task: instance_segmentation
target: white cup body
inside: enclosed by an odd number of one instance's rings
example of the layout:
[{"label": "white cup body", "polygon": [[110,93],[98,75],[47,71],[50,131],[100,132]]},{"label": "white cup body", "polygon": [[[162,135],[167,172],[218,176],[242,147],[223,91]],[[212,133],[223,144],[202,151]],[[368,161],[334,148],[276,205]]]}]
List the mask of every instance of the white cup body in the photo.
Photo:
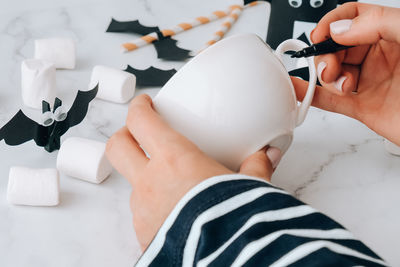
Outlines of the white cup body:
[{"label": "white cup body", "polygon": [[238,170],[241,164],[245,158],[267,145],[275,146],[286,152],[290,145],[298,114],[298,108],[294,88],[287,72],[280,60],[276,57],[271,49],[256,35],[246,34],[228,38],[209,48],[193,59],[186,65],[168,82],[154,99],[154,105],[157,111],[170,126],[191,140],[204,152],[232,170]]}]

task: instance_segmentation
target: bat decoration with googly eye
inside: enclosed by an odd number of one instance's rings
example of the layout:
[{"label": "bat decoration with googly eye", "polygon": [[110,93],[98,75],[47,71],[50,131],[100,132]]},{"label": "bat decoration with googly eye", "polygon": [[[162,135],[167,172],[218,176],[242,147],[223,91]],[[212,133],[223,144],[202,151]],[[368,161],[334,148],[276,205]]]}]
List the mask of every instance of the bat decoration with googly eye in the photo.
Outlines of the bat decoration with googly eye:
[{"label": "bat decoration with googly eye", "polygon": [[48,126],[52,125],[55,121],[58,122],[64,121],[67,117],[67,114],[62,106],[62,102],[59,98],[55,98],[54,106],[53,111],[51,111],[50,106],[50,104],[45,101],[42,102],[42,125],[47,127]]},{"label": "bat decoration with googly eye", "polygon": [[98,90],[98,85],[90,91],[78,91],[77,95],[71,107],[68,112],[65,112],[60,99],[56,98],[54,104],[53,111],[51,111],[50,104],[44,101],[42,103],[42,119],[40,124],[27,117],[20,109],[13,118],[0,129],[0,141],[4,140],[7,145],[14,146],[20,145],[33,139],[37,145],[45,148],[46,151],[51,152],[60,149],[60,138],[72,127],[81,123],[87,114],[90,102],[96,97]]},{"label": "bat decoration with googly eye", "polygon": [[[267,39],[267,43],[275,50],[279,44],[288,39],[292,39],[294,30],[295,21],[313,23],[318,23],[323,16],[335,8],[340,4],[343,4],[347,2],[355,2],[358,0],[263,0],[270,3],[271,7],[271,12],[269,20]],[[244,0],[245,5],[257,0]]]},{"label": "bat decoration with googly eye", "polygon": [[173,61],[182,61],[191,58],[191,51],[181,48],[177,46],[177,40],[170,37],[164,37],[158,26],[150,27],[142,25],[138,20],[130,21],[120,21],[113,19],[105,32],[120,33],[132,33],[142,35],[146,35],[151,33],[156,32],[159,37],[158,41],[152,42],[157,52],[158,59]]}]

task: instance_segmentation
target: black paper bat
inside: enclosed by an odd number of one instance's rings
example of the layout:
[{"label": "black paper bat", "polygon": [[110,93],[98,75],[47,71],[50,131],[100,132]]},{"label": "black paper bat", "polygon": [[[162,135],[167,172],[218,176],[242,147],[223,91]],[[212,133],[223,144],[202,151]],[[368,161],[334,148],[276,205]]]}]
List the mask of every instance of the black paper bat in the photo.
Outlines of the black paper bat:
[{"label": "black paper bat", "polygon": [[77,95],[68,113],[65,113],[62,108],[62,103],[60,99],[56,98],[54,105],[53,112],[51,112],[49,103],[43,101],[42,110],[44,118],[43,123],[40,124],[27,117],[21,110],[4,126],[0,130],[0,141],[4,139],[5,143],[12,146],[16,146],[32,140],[40,147],[44,147],[46,151],[51,152],[60,149],[60,137],[66,133],[70,128],[81,123],[86,116],[90,102],[96,97],[98,90],[98,85],[95,88],[89,91],[78,91]]},{"label": "black paper bat", "polygon": [[176,45],[178,41],[170,37],[161,37],[164,38],[159,40],[161,41],[156,41],[154,42],[154,46],[157,52],[158,56],[158,58],[171,61],[183,61],[187,59],[192,57],[191,55],[192,51],[184,49],[181,48]]},{"label": "black paper bat", "polygon": [[137,87],[153,87],[164,86],[172,77],[177,72],[175,69],[167,70],[162,70],[152,67],[149,68],[145,70],[140,70],[133,68],[129,64],[125,70],[126,71],[133,74],[137,77],[137,84],[136,82]]},{"label": "black paper bat", "polygon": [[159,31],[159,27],[149,27],[141,25],[138,20],[132,21],[126,21],[124,22],[115,20],[113,17],[112,20],[106,32],[110,32],[129,33],[133,33],[142,35],[146,35],[152,32],[156,32]]},{"label": "black paper bat", "polygon": [[118,21],[112,18],[112,20],[106,32],[131,33],[142,35],[146,35],[151,33],[156,32],[159,40],[154,42],[153,43],[158,55],[158,58],[166,60],[175,61],[181,61],[187,59],[191,57],[191,51],[189,50],[183,49],[177,46],[177,40],[170,37],[164,37],[159,28],[160,27],[148,27],[141,24],[138,20],[130,21]]},{"label": "black paper bat", "polygon": [[[327,13],[337,7],[338,4],[342,4],[348,2],[353,2],[358,0],[262,0],[271,3],[271,12],[269,22],[267,38],[267,43],[275,50],[279,44],[288,39],[293,38],[294,22],[298,21],[316,23]],[[245,5],[257,0],[244,0]]]}]

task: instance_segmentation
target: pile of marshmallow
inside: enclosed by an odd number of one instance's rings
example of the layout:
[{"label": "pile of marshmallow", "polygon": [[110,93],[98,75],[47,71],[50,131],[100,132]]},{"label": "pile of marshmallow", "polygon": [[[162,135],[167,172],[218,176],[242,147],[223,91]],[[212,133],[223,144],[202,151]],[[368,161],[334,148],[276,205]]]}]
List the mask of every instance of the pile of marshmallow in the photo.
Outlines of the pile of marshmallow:
[{"label": "pile of marshmallow", "polygon": [[112,167],[105,155],[105,144],[97,141],[75,137],[71,137],[64,141],[57,156],[57,169],[41,169],[21,167],[10,167],[7,197],[8,202],[17,205],[42,206],[55,206],[59,204],[60,198],[59,172],[69,176],[100,185],[112,172]]},{"label": "pile of marshmallow", "polygon": [[[75,45],[72,39],[54,38],[49,39],[41,39],[35,41],[35,54],[34,59],[28,59],[23,61],[21,66],[22,92],[23,103],[30,108],[41,109],[43,100],[52,104],[56,96],[56,69],[75,69],[76,59]],[[136,85],[136,78],[133,74],[117,69],[104,66],[95,66],[93,70],[89,87],[90,89],[94,87],[99,83],[97,98],[116,103],[126,103],[134,96]]]},{"label": "pile of marshmallow", "polygon": [[[42,206],[54,206],[60,204],[60,173],[92,183],[100,184],[112,173],[112,167],[105,156],[105,143],[83,138],[72,137],[63,142],[57,156],[57,169],[37,169],[22,167],[11,167],[9,174],[9,180],[7,194],[7,200],[11,203],[17,205]],[[36,109],[41,109],[43,100],[52,104],[56,96],[56,69],[74,69],[76,62],[75,44],[72,39],[56,38],[35,40],[35,58],[24,60],[21,67],[22,91],[22,97],[24,105]],[[92,72],[89,88],[93,88],[99,84],[97,98],[116,103],[126,103],[133,98],[136,87],[136,77],[132,74],[121,70],[103,66],[95,66]]]}]

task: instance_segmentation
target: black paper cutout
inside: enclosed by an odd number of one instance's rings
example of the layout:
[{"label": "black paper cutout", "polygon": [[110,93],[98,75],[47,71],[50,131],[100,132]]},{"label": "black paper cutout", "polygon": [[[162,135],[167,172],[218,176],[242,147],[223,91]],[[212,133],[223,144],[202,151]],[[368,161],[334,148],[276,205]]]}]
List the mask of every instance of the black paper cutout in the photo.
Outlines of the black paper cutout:
[{"label": "black paper cutout", "polygon": [[124,70],[135,75],[137,79],[136,85],[139,87],[154,87],[163,86],[176,74],[177,70],[173,69],[169,70],[163,70],[152,67],[148,68],[149,69],[142,70],[136,69],[128,65],[126,69]]},{"label": "black paper cutout", "polygon": [[301,41],[302,41],[308,45],[309,46],[311,46],[311,43],[308,38],[306,34],[307,33],[304,33],[302,34],[298,37],[296,38]]},{"label": "black paper cutout", "polygon": [[[98,86],[89,91],[78,91],[77,95],[70,109],[67,114],[67,117],[62,121],[55,121],[49,126],[44,126],[27,117],[20,109],[15,116],[4,126],[0,130],[0,141],[4,139],[5,143],[11,146],[15,146],[20,145],[33,139],[38,146],[44,147],[46,151],[51,152],[60,149],[60,137],[66,133],[70,128],[81,123],[86,116],[90,102],[96,97],[98,90]],[[60,100],[57,100],[54,106],[62,104]],[[43,102],[43,107],[47,107],[48,103]]]},{"label": "black paper cutout", "polygon": [[[304,42],[309,46],[311,45],[311,44],[306,34],[307,33],[304,33],[300,35],[297,39]],[[292,55],[296,53],[296,51],[289,51],[285,52],[285,54]]]},{"label": "black paper cutout", "polygon": [[141,24],[140,24],[138,20],[132,21],[118,21],[113,18],[106,32],[130,33],[134,33],[142,35],[146,35],[150,33],[159,31],[159,27],[148,27]]},{"label": "black paper cutout", "polygon": [[53,114],[56,110],[56,109],[62,105],[62,101],[58,98],[56,98],[55,101],[53,109]]},{"label": "black paper cutout", "polygon": [[308,82],[309,78],[309,72],[308,67],[304,67],[302,68],[296,69],[289,72],[289,74],[290,76],[299,77],[303,79],[303,80],[307,80]]},{"label": "black paper cutout", "polygon": [[192,57],[191,54],[192,52],[189,50],[183,49],[177,46],[178,41],[170,37],[164,37],[164,39],[160,41],[155,41],[154,44],[156,50],[158,54],[158,58],[171,61],[183,61],[187,59]]},{"label": "black paper cutout", "polygon": [[[267,38],[267,43],[275,50],[279,44],[288,39],[292,39],[295,21],[309,22],[316,23],[327,13],[337,7],[338,4],[343,4],[347,2],[354,2],[358,0],[319,0],[323,4],[318,7],[313,7],[311,4],[312,0],[261,0],[271,3],[271,12],[269,22]],[[257,1],[255,0],[244,0],[245,5]],[[297,8],[290,6],[295,4],[299,4],[302,2],[301,6]]]},{"label": "black paper cutout", "polygon": [[158,55],[158,58],[166,60],[175,61],[182,61],[191,58],[191,51],[189,50],[183,49],[177,46],[177,40],[170,37],[164,37],[160,31],[159,27],[148,27],[141,24],[138,20],[130,21],[118,21],[113,18],[106,32],[131,33],[142,35],[146,35],[155,32],[157,33],[159,40],[154,42],[153,43]]},{"label": "black paper cutout", "polygon": [[[302,68],[296,69],[289,72],[290,77],[291,76],[298,77],[306,81],[309,81],[309,71],[308,67],[304,67]],[[317,81],[317,85],[320,86],[321,86],[321,84],[318,79]]]},{"label": "black paper cutout", "polygon": [[51,111],[51,108],[49,103],[45,101],[42,101],[42,113],[48,112]]}]

